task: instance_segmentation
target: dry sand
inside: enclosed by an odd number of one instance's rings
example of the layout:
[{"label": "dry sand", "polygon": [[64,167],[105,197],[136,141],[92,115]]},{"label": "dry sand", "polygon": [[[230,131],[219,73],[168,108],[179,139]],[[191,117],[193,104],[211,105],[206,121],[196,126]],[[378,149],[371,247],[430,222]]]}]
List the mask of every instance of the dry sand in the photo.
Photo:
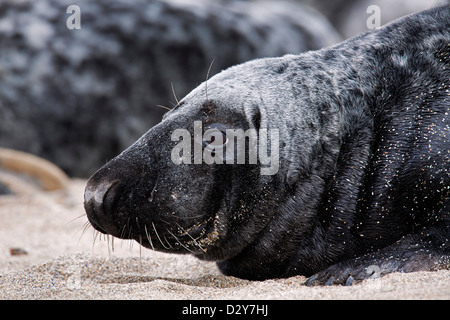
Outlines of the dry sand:
[{"label": "dry sand", "polygon": [[[304,277],[270,280],[260,282],[248,281],[221,275],[214,263],[201,261],[191,256],[164,254],[145,249],[141,250],[136,242],[114,240],[114,247],[105,238],[93,240],[93,228],[83,229],[86,222],[82,205],[84,180],[72,180],[67,191],[47,192],[33,192],[25,194],[0,197],[0,299],[214,299],[450,299],[450,270],[404,274],[391,274],[380,279],[368,280],[350,287],[303,287]],[[11,255],[11,248],[18,248],[27,254]]]}]

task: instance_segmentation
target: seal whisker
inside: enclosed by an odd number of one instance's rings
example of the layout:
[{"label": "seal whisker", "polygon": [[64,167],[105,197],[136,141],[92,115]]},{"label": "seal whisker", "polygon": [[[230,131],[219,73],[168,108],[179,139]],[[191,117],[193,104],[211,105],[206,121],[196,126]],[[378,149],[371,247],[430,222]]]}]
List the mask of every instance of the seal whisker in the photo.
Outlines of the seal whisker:
[{"label": "seal whisker", "polygon": [[155,249],[153,245],[152,241],[147,229],[146,225],[144,225],[145,232],[147,239],[149,242],[151,246],[152,250],[156,250]]},{"label": "seal whisker", "polygon": [[108,253],[108,258],[111,258],[111,254],[109,240],[109,236],[107,233],[106,238]]},{"label": "seal whisker", "polygon": [[127,226],[128,225],[124,224],[121,231],[120,236],[120,238],[124,238],[127,230]]},{"label": "seal whisker", "polygon": [[164,239],[171,249],[173,249],[173,247],[164,235],[163,237]]},{"label": "seal whisker", "polygon": [[83,225],[79,230],[75,232],[74,236],[74,238],[76,234],[81,231],[81,233],[78,239],[77,244],[78,246],[79,244],[81,240],[81,239],[88,229],[92,226],[89,221],[86,221]]},{"label": "seal whisker", "polygon": [[198,246],[200,250],[204,253],[206,253],[206,251],[197,240],[193,237],[181,226],[177,223],[177,226],[182,230],[184,234],[188,235],[192,240],[194,244]]},{"label": "seal whisker", "polygon": [[85,232],[90,226],[90,225],[89,221],[87,221],[79,228],[78,229],[74,234],[73,237],[75,237],[75,235],[81,231],[80,239]]},{"label": "seal whisker", "polygon": [[176,101],[176,106],[179,105],[179,100],[175,92],[173,82],[171,82],[171,85],[172,93]]},{"label": "seal whisker", "polygon": [[211,62],[211,63],[208,69],[205,82],[205,91],[206,101],[210,100],[208,98],[208,88],[207,84],[209,77],[210,72],[213,64],[215,60],[215,57]]},{"label": "seal whisker", "polygon": [[134,241],[128,241],[129,243],[129,250],[128,248],[129,252],[132,252],[134,243]]},{"label": "seal whisker", "polygon": [[[131,232],[131,228],[129,227],[130,217],[128,217],[127,221],[123,226],[120,234],[120,238],[130,238]],[[128,235],[125,234],[128,233]]]},{"label": "seal whisker", "polygon": [[132,229],[133,228],[129,228],[128,233],[127,239],[131,239]]},{"label": "seal whisker", "polygon": [[172,109],[163,105],[159,105],[159,104],[155,106],[165,109],[169,111],[173,110]]},{"label": "seal whisker", "polygon": [[81,218],[87,217],[86,216],[86,214],[82,214],[68,221],[71,222],[72,222]]},{"label": "seal whisker", "polygon": [[183,248],[192,253],[194,253],[194,252],[182,243],[170,230],[166,229],[166,230]]},{"label": "seal whisker", "polygon": [[169,250],[171,248],[166,247],[159,236],[159,235],[153,222],[152,221],[152,225],[157,237],[161,244],[165,249]]},{"label": "seal whisker", "polygon": [[93,237],[92,250],[94,250],[95,243],[98,236],[99,236],[100,232],[96,230],[94,230]]},{"label": "seal whisker", "polygon": [[83,234],[90,228],[92,227],[91,223],[88,221],[86,221],[83,226],[83,231],[82,229]]}]

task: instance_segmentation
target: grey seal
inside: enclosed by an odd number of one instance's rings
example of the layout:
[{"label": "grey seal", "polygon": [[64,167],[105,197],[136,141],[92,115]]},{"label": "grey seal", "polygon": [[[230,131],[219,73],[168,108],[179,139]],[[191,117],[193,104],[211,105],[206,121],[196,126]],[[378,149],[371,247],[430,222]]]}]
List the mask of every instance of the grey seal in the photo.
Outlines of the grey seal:
[{"label": "grey seal", "polygon": [[[145,247],[166,252],[189,253],[201,259],[216,261],[223,274],[254,280],[302,275],[310,277],[306,284],[350,284],[356,281],[389,273],[448,268],[450,253],[450,136],[449,132],[450,40],[450,6],[443,6],[405,17],[377,30],[362,34],[329,48],[296,55],[254,60],[228,69],[214,76],[187,95],[157,124],[132,145],[97,171],[87,183],[85,197],[85,207],[89,221],[96,230],[121,238],[134,239]],[[265,141],[266,154],[277,155],[277,170],[264,174],[263,170],[274,163],[262,163],[259,152],[256,163],[251,163],[251,143]],[[239,129],[246,133],[252,131],[257,136],[247,135],[244,162],[238,164],[236,153],[238,143],[230,144],[228,133]],[[220,158],[222,162],[205,163],[206,156]]]}]

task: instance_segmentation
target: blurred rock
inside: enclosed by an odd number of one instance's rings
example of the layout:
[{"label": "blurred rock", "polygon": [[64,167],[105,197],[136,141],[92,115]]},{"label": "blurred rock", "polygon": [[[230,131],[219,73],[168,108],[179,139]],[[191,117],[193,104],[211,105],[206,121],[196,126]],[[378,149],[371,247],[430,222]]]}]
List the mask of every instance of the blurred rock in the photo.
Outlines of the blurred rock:
[{"label": "blurred rock", "polygon": [[36,192],[36,186],[39,190],[52,191],[64,189],[70,180],[62,170],[50,162],[34,155],[20,151],[0,148],[0,194],[17,193],[29,192],[31,190]]},{"label": "blurred rock", "polygon": [[18,247],[13,247],[9,249],[10,253],[10,255],[14,256],[27,255],[28,253],[25,249]]},{"label": "blurred rock", "polygon": [[0,195],[6,195],[11,193],[10,189],[5,185],[0,182]]},{"label": "blurred rock", "polygon": [[[171,83],[179,99],[205,79],[209,67],[214,58],[211,75],[229,66],[258,57],[275,56],[320,48],[338,42],[340,38],[329,23],[317,12],[301,4],[280,2],[188,1],[139,0],[135,1],[115,0],[20,0],[3,0],[0,4],[0,146],[31,152],[52,161],[71,176],[87,176],[125,148],[157,122],[165,111],[156,105],[172,106],[176,102]],[[71,15],[65,11],[69,5],[78,5],[81,11],[81,29],[68,29],[66,22]]]},{"label": "blurred rock", "polygon": [[337,0],[333,1],[325,0],[293,0],[299,2],[309,4],[325,15],[337,30],[344,38],[348,38],[362,32],[370,31],[367,27],[367,20],[372,13],[367,13],[367,8],[372,5],[377,5],[380,9],[380,24],[383,25],[391,21],[406,15],[431,8],[439,5],[448,4],[450,0]]},{"label": "blurred rock", "polygon": [[372,5],[377,5],[380,9],[380,24],[381,26],[385,24],[401,17],[447,3],[449,2],[445,0],[359,0],[349,7],[347,11],[342,14],[339,23],[339,27],[340,31],[345,38],[353,36],[359,33],[369,31],[367,27],[367,20],[371,14],[366,12],[368,7]]}]

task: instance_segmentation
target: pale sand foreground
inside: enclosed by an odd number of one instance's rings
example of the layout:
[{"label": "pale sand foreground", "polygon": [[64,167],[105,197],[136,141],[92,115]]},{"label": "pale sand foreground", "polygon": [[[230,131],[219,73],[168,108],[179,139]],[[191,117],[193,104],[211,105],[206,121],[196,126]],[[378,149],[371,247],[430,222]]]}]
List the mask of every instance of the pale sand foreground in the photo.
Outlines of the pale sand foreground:
[{"label": "pale sand foreground", "polygon": [[[85,181],[73,179],[68,190],[49,193],[31,193],[19,196],[0,196],[0,299],[7,299],[450,299],[450,270],[389,275],[379,279],[369,280],[351,287],[303,287],[304,277],[297,277],[257,282],[247,281],[221,275],[214,263],[201,261],[191,256],[163,254],[144,249],[140,252],[138,244],[127,241],[114,240],[114,251],[105,239],[97,239],[94,245],[92,227],[82,234],[85,220],[82,204],[82,194]],[[24,249],[27,253],[23,255],[10,255],[10,248]]]}]

